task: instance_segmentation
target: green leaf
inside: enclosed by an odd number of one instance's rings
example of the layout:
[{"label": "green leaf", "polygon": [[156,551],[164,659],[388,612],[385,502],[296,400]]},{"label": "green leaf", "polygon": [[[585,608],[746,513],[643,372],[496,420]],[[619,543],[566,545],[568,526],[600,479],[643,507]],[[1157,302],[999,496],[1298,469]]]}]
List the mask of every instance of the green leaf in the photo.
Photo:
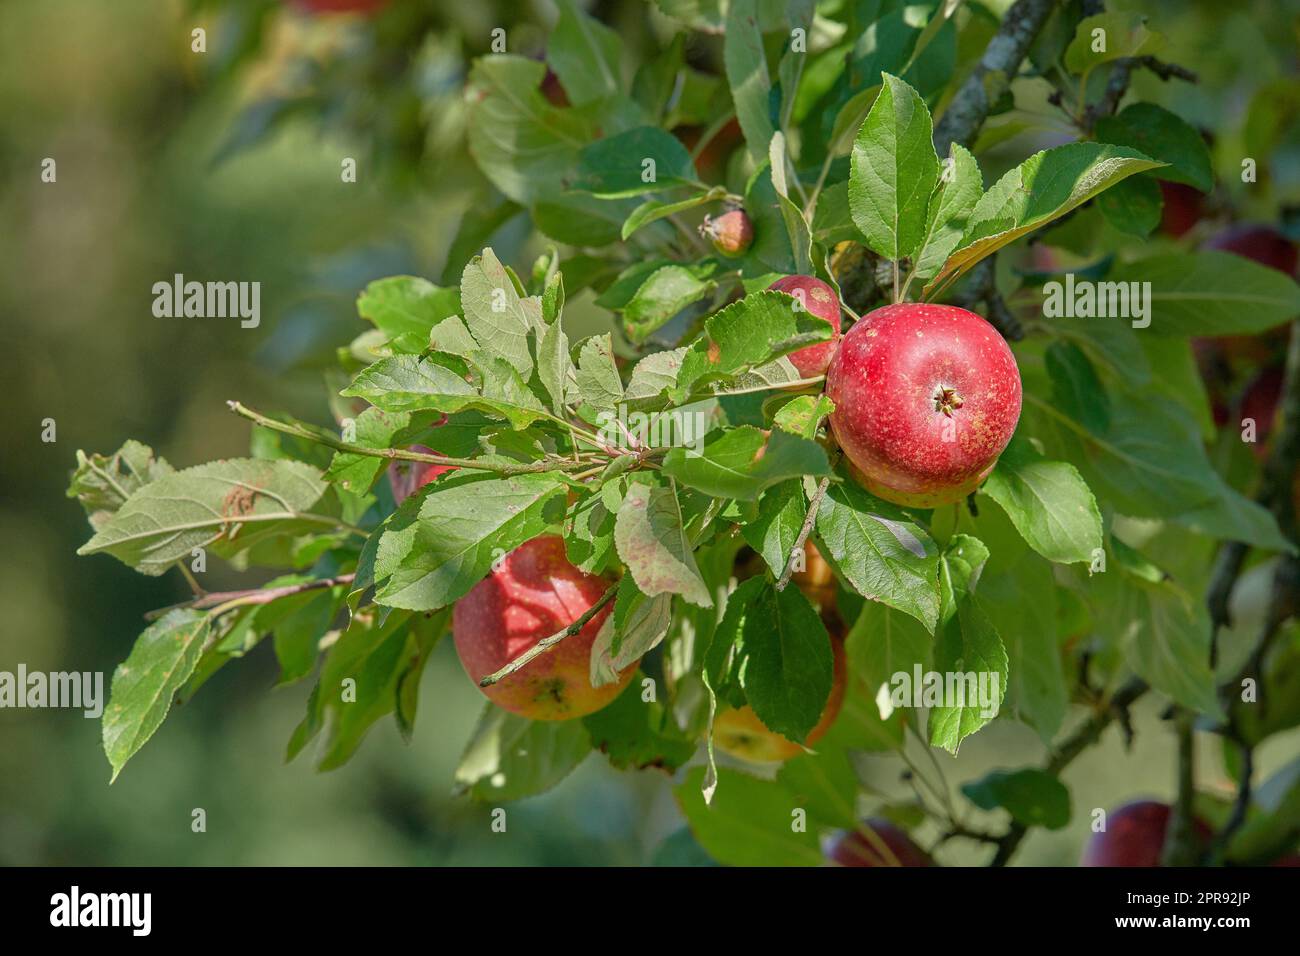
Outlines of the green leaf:
[{"label": "green leaf", "polygon": [[965,234],[960,244],[925,290],[927,298],[934,289],[947,285],[988,255],[1065,214],[1127,177],[1163,165],[1128,148],[1090,142],[1078,142],[1039,152],[1007,173],[979,199],[971,213]]},{"label": "green leaf", "polygon": [[849,479],[830,486],[821,504],[816,519],[817,542],[823,554],[839,574],[858,594],[910,614],[933,632],[938,620],[940,605],[937,577],[939,555],[937,547],[923,528],[908,514],[896,506],[876,498]]},{"label": "green leaf", "polygon": [[622,44],[618,34],[578,8],[573,0],[558,0],[559,17],[546,45],[547,61],[558,77],[570,102],[576,107],[621,93]]},{"label": "green leaf", "polygon": [[650,199],[637,206],[623,223],[620,237],[625,241],[632,235],[643,227],[661,219],[701,206],[720,198],[713,189],[708,192],[701,192],[687,199],[674,202],[666,202]]},{"label": "green leaf", "polygon": [[431,410],[449,413],[475,409],[507,421],[513,428],[521,429],[549,415],[538,399],[527,388],[512,365],[502,359],[494,359],[484,374],[484,393],[480,394],[454,369],[442,364],[437,355],[422,358],[400,355],[376,363],[361,372],[341,394],[348,397],[360,397],[390,412],[410,412]]},{"label": "green leaf", "polygon": [[109,703],[104,712],[102,730],[104,751],[112,767],[112,780],[116,778],[125,764],[147,741],[162,723],[171,707],[173,698],[193,673],[210,630],[210,618],[205,613],[189,609],[175,609],[154,623],[140,635],[127,659],[114,670]]},{"label": "green leaf", "polygon": [[[942,675],[968,675],[963,684],[965,700],[952,700],[930,710],[928,728],[930,743],[956,754],[962,740],[991,721],[1000,709],[1008,682],[1008,655],[996,628],[974,593],[975,582],[989,553],[982,543],[968,535],[956,535],[949,543],[940,563],[940,587],[943,597],[943,624],[936,634],[934,670]],[[996,701],[986,701],[978,699],[987,689],[996,694]]]},{"label": "green leaf", "polygon": [[485,249],[482,255],[471,260],[464,269],[461,281],[461,297],[467,329],[486,353],[506,359],[525,379],[534,367],[528,341],[529,332],[542,333],[541,302],[537,297],[524,298],[518,293],[510,276],[491,249]]},{"label": "green leaf", "polygon": [[539,89],[546,71],[544,64],[522,56],[495,55],[477,59],[472,66],[466,98],[468,117],[466,124],[469,152],[481,171],[507,198],[524,205],[558,191],[576,168],[580,149],[595,136],[592,122],[579,111],[554,108],[546,101]]},{"label": "green leaf", "polygon": [[718,783],[711,804],[706,803],[702,790],[706,767],[695,767],[687,774],[685,780],[674,789],[675,796],[696,838],[709,854],[723,864],[737,866],[819,866],[824,862],[815,828],[805,828],[797,833],[792,825],[794,805],[788,790],[776,782],[763,780],[728,768],[718,768]]},{"label": "green leaf", "polygon": [[228,459],[168,474],[138,489],[77,553],[107,552],[142,573],[155,576],[163,573],[176,561],[189,558],[194,548],[207,548],[228,557],[277,534],[302,534],[314,528],[337,526],[334,520],[306,511],[320,499],[326,488],[318,469],[290,460]]},{"label": "green leaf", "polygon": [[[390,412],[374,407],[366,409],[354,419],[355,444],[372,448],[387,448],[410,444],[416,437],[429,438],[423,432],[429,431],[442,420],[442,414],[435,412],[412,413],[406,412]],[[336,452],[324,476],[326,480],[356,494],[365,494],[392,464],[388,459],[340,451]],[[439,437],[447,439],[460,430],[453,425],[447,432],[440,432]],[[475,446],[471,443],[468,448],[456,448],[457,452],[474,452]],[[454,457],[468,457],[454,452],[443,452]]]},{"label": "green leaf", "polygon": [[675,349],[652,353],[639,360],[634,367],[624,393],[624,399],[630,410],[649,410],[661,407],[668,402],[667,393],[676,388],[689,347]]},{"label": "green leaf", "polygon": [[1130,667],[1157,690],[1197,712],[1217,719],[1223,716],[1209,664],[1210,622],[1204,606],[1185,595],[1170,583],[1147,581],[1121,566],[1092,577],[1089,583],[1098,632],[1120,649]]},{"label": "green leaf", "polygon": [[623,387],[619,371],[614,361],[612,340],[609,334],[589,338],[582,343],[579,353],[577,381],[583,404],[598,412],[614,410],[623,399]]},{"label": "green leaf", "polygon": [[774,131],[770,111],[771,83],[761,31],[758,20],[757,0],[731,0],[727,9],[723,51],[726,77],[731,90],[737,118],[745,138],[751,160],[757,165],[767,153]]},{"label": "green leaf", "polygon": [[[565,524],[565,540],[568,559],[585,573],[602,574],[609,566],[615,555],[614,539],[615,515],[621,500],[617,481],[608,481],[601,487],[601,494],[584,497],[567,514]],[[613,506],[609,503],[613,495]]]},{"label": "green leaf", "polygon": [[164,459],[155,456],[152,448],[133,440],[127,440],[113,455],[92,454],[88,456],[79,449],[77,453],[77,468],[71,478],[66,497],[79,499],[93,530],[99,531],[129,498],[143,486],[175,471]]},{"label": "green leaf", "polygon": [[1283,323],[1300,313],[1300,285],[1276,270],[1231,253],[1215,251],[1159,255],[1116,266],[1108,278],[1116,282],[1149,282],[1150,332],[1157,335],[1200,336],[1254,335]]},{"label": "green leaf", "polygon": [[575,246],[595,248],[609,246],[619,241],[621,225],[635,206],[634,199],[618,200],[602,199],[585,192],[573,190],[551,194],[533,204],[530,211],[533,222],[539,232],[555,241]]},{"label": "green leaf", "polygon": [[1113,227],[1123,233],[1141,238],[1149,236],[1160,223],[1163,206],[1162,196],[1158,183],[1149,175],[1131,177],[1118,183],[1097,198],[1097,205],[1102,214]]},{"label": "green leaf", "polygon": [[787,180],[787,161],[785,135],[778,130],[772,137],[769,152],[770,177],[777,196],[777,204],[788,233],[794,258],[795,271],[799,274],[808,274],[812,273],[811,256],[811,236],[808,224],[801,209],[790,198]]},{"label": "green leaf", "polygon": [[928,203],[938,177],[938,160],[932,143],[933,131],[930,115],[921,97],[901,79],[885,73],[883,86],[853,144],[848,194],[851,214],[868,247],[886,259],[897,260],[912,256],[925,238]]},{"label": "green leaf", "polygon": [[617,682],[622,674],[662,641],[671,623],[672,595],[667,593],[648,598],[638,590],[631,576],[625,576],[620,580],[613,613],[607,617],[592,646],[590,674],[593,688]]},{"label": "green leaf", "polygon": [[1160,179],[1187,184],[1207,194],[1213,189],[1214,181],[1211,158],[1208,147],[1199,131],[1175,114],[1152,103],[1141,102],[1131,104],[1118,114],[1099,118],[1096,125],[1096,136],[1099,141],[1132,148],[1152,158],[1168,164],[1159,174]]},{"label": "green leaf", "polygon": [[669,451],[662,461],[662,472],[686,485],[716,497],[755,501],[767,487],[793,477],[830,475],[830,469],[824,449],[815,442],[778,430],[769,432],[747,425],[723,431],[715,431],[706,438],[698,454],[692,449],[677,447]]},{"label": "green leaf", "polygon": [[883,719],[888,719],[894,709],[890,693],[896,675],[905,675],[910,681],[918,668],[923,672],[927,669],[932,655],[933,640],[929,632],[914,618],[877,602],[867,601],[863,606],[846,639],[846,650],[852,672],[861,675],[874,700],[870,707]]},{"label": "green leaf", "polygon": [[1146,29],[1146,15],[1130,12],[1096,14],[1080,21],[1074,37],[1064,53],[1064,65],[1074,74],[1085,74],[1098,65],[1118,59],[1148,55],[1158,52],[1164,45],[1164,35]]},{"label": "green leaf", "polygon": [[777,774],[778,782],[792,795],[791,805],[806,809],[811,821],[825,828],[855,829],[860,822],[856,806],[860,787],[857,775],[846,753],[842,749],[815,754],[805,754],[794,757],[783,764]]},{"label": "green leaf", "polygon": [[1016,436],[999,459],[995,468],[981,489],[1002,507],[1026,541],[1039,553],[1049,560],[1064,564],[1091,561],[1094,551],[1102,547],[1102,521],[1094,496],[1075,467],[1069,463],[1046,460],[1024,437]]},{"label": "green leaf", "polygon": [[617,516],[615,530],[615,541],[618,553],[641,591],[649,597],[665,593],[678,594],[685,600],[700,607],[713,607],[713,599],[698,569],[690,542],[685,532],[680,503],[674,490],[667,487],[632,481]]},{"label": "green leaf", "polygon": [[374,576],[383,582],[375,601],[389,607],[428,610],[444,607],[465,595],[490,569],[494,557],[544,533],[563,511],[567,486],[553,475],[531,474],[508,478],[448,476],[431,487],[430,493],[408,499],[392,517],[378,544]]},{"label": "green leaf", "polygon": [[446,629],[447,613],[428,619],[395,612],[376,622],[370,615],[354,615],[346,629],[331,646],[322,665],[320,678],[308,704],[308,714],[295,730],[286,755],[291,760],[314,738],[313,764],[318,771],[337,769],[350,759],[371,727],[389,713],[398,712],[398,729],[408,736],[415,709],[411,679],[418,680],[431,649]]},{"label": "green leaf", "polygon": [[716,283],[698,276],[695,270],[684,266],[670,265],[656,270],[646,279],[623,309],[625,326],[629,337],[635,344],[642,344],[652,334],[685,308],[709,295],[716,287]]},{"label": "green leaf", "polygon": [[937,274],[952,252],[957,247],[966,231],[969,218],[983,193],[982,175],[975,157],[961,145],[952,143],[948,160],[940,168],[938,192],[930,201],[925,224],[925,230],[916,259],[914,271],[917,278],[927,280]]},{"label": "green leaf", "polygon": [[580,384],[570,357],[568,338],[558,320],[547,326],[540,336],[537,349],[537,375],[551,400],[551,410],[558,417],[564,417],[566,405],[579,397]]},{"label": "green leaf", "polygon": [[679,139],[658,127],[642,126],[596,141],[582,150],[579,167],[579,178],[573,187],[600,197],[613,198],[632,196],[694,182],[695,170],[689,153]]},{"label": "green leaf", "polygon": [[460,298],[456,289],[441,288],[422,278],[407,276],[395,276],[370,282],[357,301],[358,311],[362,318],[369,320],[391,340],[405,334],[412,335],[427,343],[432,330],[439,322],[460,312]]},{"label": "green leaf", "polygon": [[643,769],[653,767],[673,773],[694,755],[698,745],[676,725],[667,709],[656,701],[642,701],[642,681],[635,678],[609,706],[581,719],[582,723],[590,735],[592,746],[606,754],[613,766],[619,769]]},{"label": "green leaf", "polygon": [[815,396],[799,396],[782,406],[775,415],[773,422],[775,427],[807,439],[814,439],[821,423],[834,409],[834,403],[822,393]]},{"label": "green leaf", "polygon": [[489,703],[484,710],[455,772],[456,793],[469,794],[474,800],[501,803],[533,796],[549,790],[571,773],[591,752],[591,740],[582,720],[533,721],[510,713]]},{"label": "green leaf", "polygon": [[834,335],[830,323],[797,306],[797,300],[784,293],[766,290],[748,294],[710,316],[705,324],[706,338],[697,340],[683,355],[673,396],[682,400],[691,388],[709,382],[736,376],[766,365],[776,359],[801,348],[829,340]]},{"label": "green leaf", "polygon": [[[739,682],[749,705],[767,728],[797,743],[802,743],[820,719],[830,693],[833,677],[833,656],[828,633],[817,612],[796,586],[778,592],[766,578],[756,578],[757,586],[746,585],[732,594],[707,656],[710,662],[722,661],[722,673]],[[729,682],[719,681],[718,691]]]},{"label": "green leaf", "polygon": [[1026,826],[1042,826],[1050,830],[1060,829],[1068,825],[1071,815],[1069,790],[1054,776],[1040,769],[1028,768],[1014,771],[994,770],[978,780],[961,785],[962,792],[978,807],[985,810],[1006,809],[1014,820]]},{"label": "green leaf", "polygon": [[753,520],[741,525],[741,533],[747,544],[762,556],[774,575],[781,574],[797,540],[806,512],[806,501],[799,481],[791,480],[777,485],[766,492],[760,502],[758,516]]}]

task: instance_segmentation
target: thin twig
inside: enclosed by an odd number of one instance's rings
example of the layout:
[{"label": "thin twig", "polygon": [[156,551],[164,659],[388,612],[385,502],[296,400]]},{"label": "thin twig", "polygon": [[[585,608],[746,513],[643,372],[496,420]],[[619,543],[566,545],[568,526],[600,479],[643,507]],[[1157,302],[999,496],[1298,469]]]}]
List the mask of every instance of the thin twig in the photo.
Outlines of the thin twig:
[{"label": "thin twig", "polygon": [[576,634],[604,608],[616,595],[618,587],[613,584],[592,606],[570,625],[553,635],[544,639],[497,671],[479,680],[479,687],[492,686],[520,670],[536,658],[545,653],[565,639]]},{"label": "thin twig", "polygon": [[776,591],[783,591],[791,578],[798,556],[802,554],[807,540],[814,524],[819,507],[829,485],[830,480],[829,476],[821,479],[815,492],[810,502],[808,510],[796,540],[787,558],[786,564],[776,584]]},{"label": "thin twig", "polygon": [[332,577],[272,588],[260,588],[230,591],[204,593],[189,601],[145,613],[145,620],[154,620],[175,609],[186,608],[202,610],[213,609],[215,614],[223,613],[225,609],[241,606],[270,603],[281,598],[309,591],[328,588],[351,583],[355,576],[352,572]]}]

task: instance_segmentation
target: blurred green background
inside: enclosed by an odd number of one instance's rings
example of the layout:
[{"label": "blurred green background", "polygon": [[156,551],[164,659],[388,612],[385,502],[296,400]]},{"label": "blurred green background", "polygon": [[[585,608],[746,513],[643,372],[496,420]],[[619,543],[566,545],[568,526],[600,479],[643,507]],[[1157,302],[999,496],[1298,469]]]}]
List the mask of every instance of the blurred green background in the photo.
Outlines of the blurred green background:
[{"label": "blurred green background", "polygon": [[[108,557],[75,558],[90,529],[64,490],[77,448],[107,453],[134,436],[180,467],[248,452],[248,428],[224,408],[228,398],[325,422],[325,373],[338,346],[360,331],[354,296],[372,278],[405,272],[441,278],[461,214],[479,200],[479,180],[463,150],[459,98],[466,58],[486,52],[492,27],[507,26],[512,51],[540,54],[555,10],[548,2],[394,0],[399,11],[376,25],[349,17],[314,19],[265,0],[195,5],[174,0],[7,0],[0,8],[0,244],[0,309],[9,345],[0,507],[0,669],[112,671],[143,627],[142,614],[188,593],[180,577],[142,578]],[[507,834],[491,833],[488,808],[451,797],[452,772],[482,702],[444,641],[425,673],[415,740],[404,746],[390,720],[375,727],[358,756],[341,770],[317,775],[305,760],[283,764],[284,745],[304,710],[309,684],[273,689],[277,668],[267,645],[217,675],[193,702],[176,711],[111,788],[97,722],[70,711],[0,709],[0,864],[641,864],[655,860],[664,839],[681,827],[666,775],[617,774],[594,757],[552,793],[512,806]],[[1253,93],[1268,82],[1293,92],[1279,107],[1296,110],[1295,4],[1171,3],[1140,3],[1172,40],[1167,56],[1202,73],[1200,87],[1174,87],[1160,100],[1220,134],[1215,149],[1240,141]],[[1017,862],[1073,864],[1086,835],[1087,810],[1139,795],[1169,796],[1174,789],[1173,741],[1153,702],[1137,713],[1138,739],[1127,753],[1117,731],[1068,770],[1076,816],[1068,829],[1030,837]],[[262,282],[262,325],[245,331],[233,320],[155,319],[152,284],[180,272],[188,278]],[[1002,720],[965,744],[957,760],[936,752],[953,787],[994,767],[1039,760],[1042,746],[1027,728]],[[1293,114],[1275,154],[1271,204],[1300,195],[1300,155]],[[630,0],[596,5],[631,45],[654,42],[644,4]],[[508,227],[493,240],[503,259],[523,268],[532,260],[531,240]],[[875,786],[902,795],[898,760],[870,759],[863,767]],[[1296,734],[1270,739],[1257,758],[1264,775],[1300,748]],[[203,583],[211,589],[248,586],[270,575],[241,575],[212,562]],[[955,841],[939,854],[943,862],[974,862],[987,852]],[[1204,740],[1203,780],[1222,778],[1219,753]],[[340,158],[357,158],[359,182],[340,183]],[[581,299],[574,309],[578,323],[609,321]],[[208,29],[208,53],[190,52],[190,30]],[[57,160],[57,184],[39,181],[44,157]],[[207,833],[191,832],[193,809],[206,810]],[[40,441],[44,419],[56,421],[57,442]],[[287,94],[305,89],[316,91],[309,107]],[[334,62],[323,74],[303,63]]]}]

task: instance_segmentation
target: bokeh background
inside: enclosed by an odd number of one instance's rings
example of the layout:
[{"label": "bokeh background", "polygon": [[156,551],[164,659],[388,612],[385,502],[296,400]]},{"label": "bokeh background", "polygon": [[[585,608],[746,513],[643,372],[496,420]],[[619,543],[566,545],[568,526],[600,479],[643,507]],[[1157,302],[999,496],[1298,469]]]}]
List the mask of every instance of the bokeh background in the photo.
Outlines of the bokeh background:
[{"label": "bokeh background", "polygon": [[[112,671],[143,627],[142,614],[186,596],[180,577],[143,578],[108,557],[76,558],[89,530],[79,506],[63,495],[76,450],[108,452],[134,436],[180,467],[248,452],[248,428],[224,409],[228,397],[322,422],[333,350],[361,330],[353,301],[368,279],[402,272],[454,281],[462,264],[452,246],[462,213],[487,201],[464,148],[460,92],[468,59],[487,52],[493,27],[506,27],[511,51],[541,54],[555,9],[547,0],[394,0],[385,18],[313,17],[272,0],[191,3],[174,0],[5,0],[0,9],[0,303],[6,342],[6,414],[0,417],[0,669]],[[491,833],[487,808],[452,796],[452,773],[482,702],[444,641],[425,673],[415,739],[405,746],[390,721],[381,722],[349,765],[325,775],[283,759],[285,743],[304,710],[310,682],[273,689],[277,671],[269,645],[220,672],[191,703],[175,712],[111,788],[96,721],[65,710],[0,710],[0,864],[633,864],[700,861],[681,829],[667,776],[617,774],[595,757],[552,792],[514,806],[507,834]],[[1200,72],[1198,87],[1139,77],[1140,91],[1215,133],[1220,177],[1231,176],[1259,103],[1282,112],[1259,216],[1300,198],[1300,105],[1296,2],[1168,2],[1110,4],[1147,10],[1172,43],[1165,56]],[[1175,784],[1172,739],[1151,702],[1135,714],[1139,734],[1128,751],[1116,729],[1065,774],[1074,795],[1075,821],[1059,833],[1034,832],[1017,860],[1028,865],[1076,862],[1089,809],[1138,795],[1171,796]],[[181,271],[189,279],[260,280],[263,324],[247,331],[234,320],[155,319],[151,286]],[[956,760],[938,753],[952,788],[995,767],[1039,760],[1043,747],[1029,729],[1001,720],[967,742]],[[638,0],[590,4],[633,51],[666,27]],[[492,239],[503,259],[521,268],[532,261],[537,242],[507,222]],[[1295,733],[1272,738],[1257,755],[1263,775],[1300,750]],[[898,760],[870,760],[863,769],[877,787],[901,795]],[[595,332],[609,322],[587,295],[565,314]],[[213,562],[204,582],[211,590],[257,583]],[[1223,777],[1221,755],[1206,743],[1200,766],[1207,785]],[[986,853],[955,842],[939,854],[944,863],[973,862]],[[340,183],[340,158],[358,161],[358,183]],[[57,160],[57,184],[39,181],[44,157]],[[208,30],[206,54],[189,49],[196,25]],[[206,810],[207,832],[191,832],[193,809]],[[40,441],[44,419],[56,421],[57,442]],[[1026,155],[1023,138],[1008,155]]]}]

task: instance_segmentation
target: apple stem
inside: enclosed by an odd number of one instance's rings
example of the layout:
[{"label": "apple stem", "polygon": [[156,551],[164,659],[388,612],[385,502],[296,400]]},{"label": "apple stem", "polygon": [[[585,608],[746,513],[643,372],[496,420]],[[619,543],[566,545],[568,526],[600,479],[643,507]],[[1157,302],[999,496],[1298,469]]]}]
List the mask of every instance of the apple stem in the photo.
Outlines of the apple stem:
[{"label": "apple stem", "polygon": [[616,595],[618,588],[616,584],[610,586],[605,592],[591,607],[572,623],[562,630],[540,641],[528,650],[497,671],[481,679],[478,683],[480,687],[492,686],[521,669],[568,637],[575,635],[605,607]]}]

